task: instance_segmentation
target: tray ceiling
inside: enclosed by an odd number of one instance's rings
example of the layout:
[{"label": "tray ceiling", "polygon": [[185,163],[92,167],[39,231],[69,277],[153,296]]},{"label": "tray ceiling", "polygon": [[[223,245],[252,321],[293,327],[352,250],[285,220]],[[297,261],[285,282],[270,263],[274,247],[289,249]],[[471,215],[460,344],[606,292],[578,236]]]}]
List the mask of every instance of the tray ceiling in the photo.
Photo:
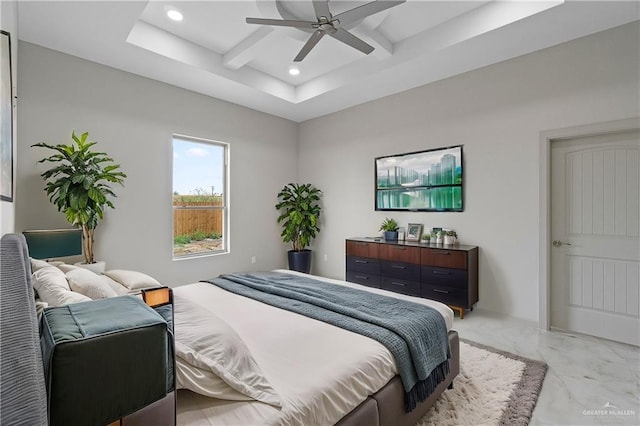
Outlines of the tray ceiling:
[{"label": "tray ceiling", "polygon": [[[635,1],[443,1],[411,0],[350,25],[348,30],[376,48],[369,56],[329,37],[324,37],[302,62],[294,64],[293,59],[312,33],[307,30],[246,24],[245,17],[316,20],[311,0],[178,1],[19,1],[19,39],[116,68],[296,121],[302,121],[534,51],[640,19],[639,3]],[[329,7],[334,15],[368,2],[332,0]],[[177,9],[185,18],[179,22],[171,21],[165,13],[170,9]],[[295,65],[301,70],[298,76],[289,75],[289,68]]]}]

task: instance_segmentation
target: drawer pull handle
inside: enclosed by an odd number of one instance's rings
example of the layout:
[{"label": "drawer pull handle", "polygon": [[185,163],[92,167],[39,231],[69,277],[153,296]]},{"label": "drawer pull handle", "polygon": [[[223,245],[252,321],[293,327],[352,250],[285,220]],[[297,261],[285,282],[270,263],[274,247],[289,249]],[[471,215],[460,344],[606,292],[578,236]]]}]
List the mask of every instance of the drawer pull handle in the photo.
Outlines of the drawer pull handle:
[{"label": "drawer pull handle", "polygon": [[356,275],[355,278],[360,279],[368,280],[370,278],[366,276]]},{"label": "drawer pull handle", "polygon": [[399,250],[406,250],[406,247],[393,247],[394,249]]},{"label": "drawer pull handle", "polygon": [[358,246],[366,246],[369,244],[367,243],[360,242],[356,243]]},{"label": "drawer pull handle", "polygon": [[433,274],[440,275],[450,275],[450,273],[448,272],[443,272],[435,270],[434,269]]},{"label": "drawer pull handle", "polygon": [[392,265],[392,268],[397,269],[402,269],[402,270],[406,269],[406,267],[401,265]]},{"label": "drawer pull handle", "polygon": [[449,291],[448,291],[437,289],[434,288],[433,291],[438,293],[449,294]]},{"label": "drawer pull handle", "polygon": [[450,252],[440,252],[436,251],[435,253],[434,251],[434,254],[439,255],[450,255]]},{"label": "drawer pull handle", "polygon": [[368,261],[362,260],[355,260],[355,263],[359,263],[364,264],[368,263]]},{"label": "drawer pull handle", "polygon": [[405,287],[407,285],[404,283],[396,282],[392,281],[391,284]]}]

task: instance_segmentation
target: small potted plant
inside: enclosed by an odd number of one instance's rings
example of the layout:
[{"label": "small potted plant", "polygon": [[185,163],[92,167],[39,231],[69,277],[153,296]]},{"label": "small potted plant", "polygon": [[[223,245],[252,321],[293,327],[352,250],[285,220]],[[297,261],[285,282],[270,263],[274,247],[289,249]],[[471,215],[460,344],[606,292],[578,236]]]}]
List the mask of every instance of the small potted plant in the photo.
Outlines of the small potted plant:
[{"label": "small potted plant", "polygon": [[444,232],[444,244],[451,245],[455,244],[456,242],[457,235],[455,231],[451,230],[448,230]]},{"label": "small potted plant", "polygon": [[430,244],[431,236],[431,234],[429,233],[424,233],[421,238],[421,242],[425,244]]},{"label": "small potted plant", "polygon": [[388,241],[394,241],[398,239],[398,231],[399,227],[398,222],[391,218],[385,218],[381,225],[379,230],[384,232],[384,239]]}]

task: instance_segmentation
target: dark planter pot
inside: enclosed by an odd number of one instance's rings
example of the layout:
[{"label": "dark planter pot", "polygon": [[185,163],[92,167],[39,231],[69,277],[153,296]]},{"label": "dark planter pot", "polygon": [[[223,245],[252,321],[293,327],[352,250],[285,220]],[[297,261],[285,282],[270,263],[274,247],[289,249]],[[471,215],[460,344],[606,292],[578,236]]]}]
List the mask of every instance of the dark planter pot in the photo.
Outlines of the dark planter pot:
[{"label": "dark planter pot", "polygon": [[396,231],[385,231],[384,234],[384,239],[388,241],[394,241],[398,240],[398,232]]},{"label": "dark planter pot", "polygon": [[311,266],[312,251],[310,250],[306,249],[302,251],[294,251],[292,250],[288,251],[288,257],[289,269],[295,271],[306,273],[308,274],[310,272]]}]

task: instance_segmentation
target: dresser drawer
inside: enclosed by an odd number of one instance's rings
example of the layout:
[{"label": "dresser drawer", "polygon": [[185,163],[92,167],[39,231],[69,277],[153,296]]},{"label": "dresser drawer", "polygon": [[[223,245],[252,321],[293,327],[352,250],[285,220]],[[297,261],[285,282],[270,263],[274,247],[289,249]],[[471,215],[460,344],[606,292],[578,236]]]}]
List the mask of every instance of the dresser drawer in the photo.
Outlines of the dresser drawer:
[{"label": "dresser drawer", "polygon": [[421,256],[420,263],[423,265],[450,268],[463,269],[467,269],[467,253],[464,251],[450,250],[444,249],[422,248],[421,251]]},{"label": "dresser drawer", "polygon": [[421,297],[438,301],[447,304],[453,305],[464,308],[471,308],[468,305],[468,295],[466,289],[425,284],[423,283],[421,287]]},{"label": "dresser drawer", "polygon": [[411,281],[388,277],[381,277],[381,288],[387,290],[408,295],[420,297],[421,295],[420,283],[415,281]]},{"label": "dresser drawer", "polygon": [[397,262],[420,264],[420,247],[415,247],[400,245],[394,245],[384,244],[380,246],[379,255],[379,259]]},{"label": "dresser drawer", "polygon": [[346,241],[346,255],[350,256],[370,258],[378,258],[378,250],[379,244],[374,242],[347,240]]},{"label": "dresser drawer", "polygon": [[396,278],[412,281],[420,281],[420,265],[408,263],[396,262],[382,261],[380,264],[380,275],[385,276]]},{"label": "dresser drawer", "polygon": [[451,287],[457,287],[467,289],[468,287],[468,274],[466,270],[446,268],[441,268],[429,266],[422,266],[421,275],[422,282],[432,285]]},{"label": "dresser drawer", "polygon": [[376,288],[380,288],[380,279],[379,275],[371,274],[355,271],[347,270],[346,277],[346,281],[357,283]]},{"label": "dresser drawer", "polygon": [[377,259],[366,258],[350,256],[346,256],[346,266],[347,270],[357,271],[371,274],[380,275],[380,261]]}]

